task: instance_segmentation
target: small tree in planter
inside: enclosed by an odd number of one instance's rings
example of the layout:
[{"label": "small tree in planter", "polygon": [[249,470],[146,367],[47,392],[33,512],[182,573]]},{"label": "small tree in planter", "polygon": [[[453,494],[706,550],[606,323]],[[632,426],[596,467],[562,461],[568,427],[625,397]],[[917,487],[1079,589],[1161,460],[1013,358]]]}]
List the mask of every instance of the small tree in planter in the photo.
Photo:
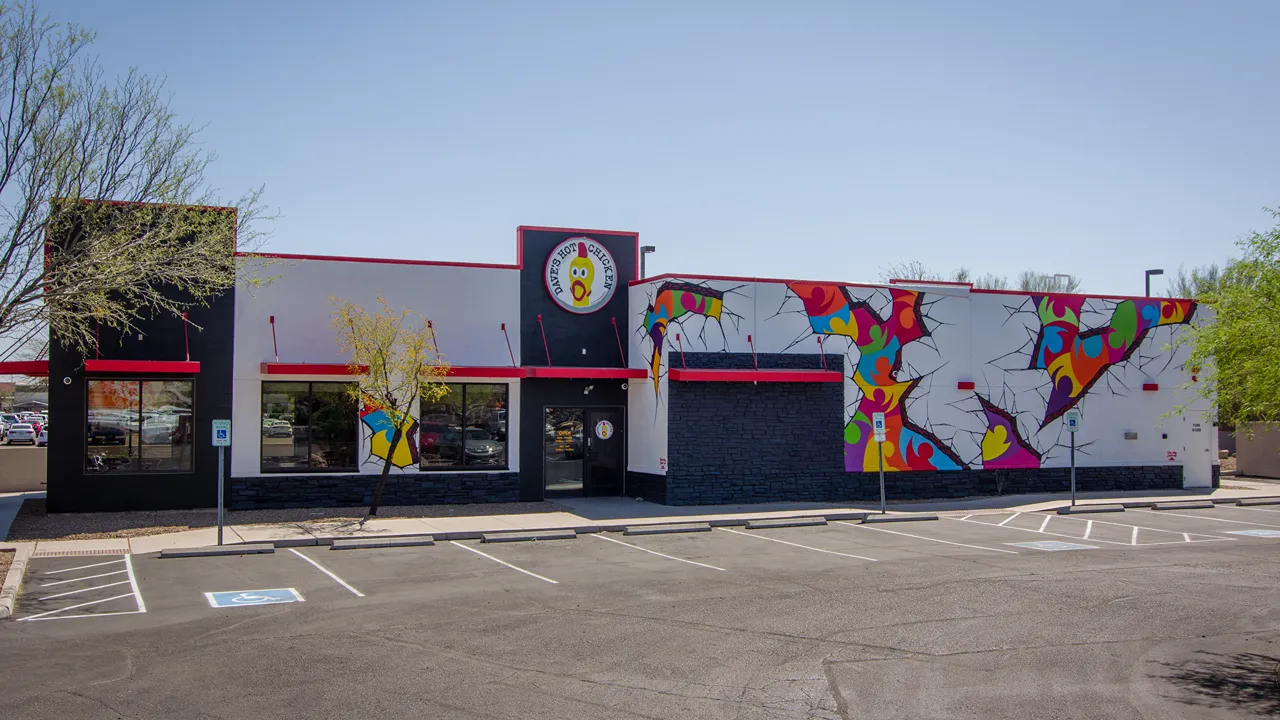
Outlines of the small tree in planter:
[{"label": "small tree in planter", "polygon": [[443,380],[448,372],[448,366],[440,357],[433,333],[425,317],[406,308],[394,309],[379,295],[379,308],[373,313],[354,303],[337,298],[330,298],[337,310],[331,324],[338,332],[338,344],[341,351],[349,356],[353,374],[360,377],[360,382],[352,384],[350,391],[353,400],[367,407],[376,406],[390,418],[390,428],[373,428],[375,437],[381,433],[387,435],[388,444],[380,479],[375,489],[366,519],[376,515],[401,439],[411,443],[417,438],[405,438],[406,421],[411,418],[414,402],[421,397],[425,403],[435,402],[448,392]]}]

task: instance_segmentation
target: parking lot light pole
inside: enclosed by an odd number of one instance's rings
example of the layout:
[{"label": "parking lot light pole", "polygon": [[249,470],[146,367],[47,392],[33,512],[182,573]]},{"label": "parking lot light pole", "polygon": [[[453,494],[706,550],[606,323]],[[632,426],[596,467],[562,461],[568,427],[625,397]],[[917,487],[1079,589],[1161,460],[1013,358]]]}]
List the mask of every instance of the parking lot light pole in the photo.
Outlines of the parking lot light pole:
[{"label": "parking lot light pole", "polygon": [[1149,269],[1145,271],[1145,297],[1151,297],[1150,280],[1153,275],[1163,275],[1163,269]]},{"label": "parking lot light pole", "polygon": [[640,279],[646,278],[646,257],[647,255],[656,251],[656,247],[651,245],[648,245],[640,247]]}]

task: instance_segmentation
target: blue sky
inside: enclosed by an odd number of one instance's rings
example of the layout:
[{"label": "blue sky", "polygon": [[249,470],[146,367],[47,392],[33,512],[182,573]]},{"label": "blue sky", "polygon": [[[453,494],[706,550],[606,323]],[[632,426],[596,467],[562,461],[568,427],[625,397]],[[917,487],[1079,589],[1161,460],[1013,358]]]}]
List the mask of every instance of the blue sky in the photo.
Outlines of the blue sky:
[{"label": "blue sky", "polygon": [[1277,140],[1280,4],[1269,0],[1008,2],[454,2],[216,2],[46,0],[44,11],[98,31],[92,51],[112,73],[131,67],[166,77],[179,113],[207,126],[201,139],[220,154],[211,177],[229,198],[265,182],[268,201],[283,213],[266,250],[484,262],[514,262],[515,226],[525,224],[634,230],[658,249],[649,271],[874,281],[887,263],[916,259],[942,271],[960,266],[1010,276],[1024,269],[1080,275],[1088,292],[1141,294],[1143,269],[1222,262],[1242,233],[1271,224],[1261,207],[1280,205],[1280,144]]}]

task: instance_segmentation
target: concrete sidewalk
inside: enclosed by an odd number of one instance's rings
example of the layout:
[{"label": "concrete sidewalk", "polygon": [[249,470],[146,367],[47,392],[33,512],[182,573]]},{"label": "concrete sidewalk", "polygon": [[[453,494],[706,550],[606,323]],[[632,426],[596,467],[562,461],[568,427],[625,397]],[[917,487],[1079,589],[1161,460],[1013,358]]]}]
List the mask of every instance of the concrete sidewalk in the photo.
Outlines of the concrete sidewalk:
[{"label": "concrete sidewalk", "polygon": [[[441,539],[477,538],[487,532],[575,529],[588,532],[638,525],[692,522],[743,524],[749,520],[783,517],[827,516],[880,511],[877,503],[838,504],[797,502],[706,506],[666,506],[625,498],[576,498],[555,501],[573,510],[545,513],[426,518],[375,518],[362,527],[357,523],[326,520],[276,524],[228,525],[224,531],[224,543],[273,543],[279,546],[327,544],[334,539],[428,535]],[[203,547],[216,545],[216,528],[203,528],[181,532],[125,539],[37,541],[35,553],[151,553],[167,549]],[[1069,494],[1017,495],[928,502],[890,503],[889,512],[971,513],[997,510],[1033,512],[1057,508],[1069,501]],[[1226,501],[1242,498],[1280,495],[1280,489],[1273,484],[1231,479],[1226,489],[1196,491],[1077,493],[1078,501],[1088,503],[1148,503],[1185,499],[1208,499]]]}]

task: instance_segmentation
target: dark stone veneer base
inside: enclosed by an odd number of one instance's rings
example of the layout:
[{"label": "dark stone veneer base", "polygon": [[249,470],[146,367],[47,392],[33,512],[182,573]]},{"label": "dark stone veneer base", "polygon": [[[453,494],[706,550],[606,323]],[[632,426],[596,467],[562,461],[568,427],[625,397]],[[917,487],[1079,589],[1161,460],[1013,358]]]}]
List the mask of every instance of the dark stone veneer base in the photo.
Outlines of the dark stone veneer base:
[{"label": "dark stone veneer base", "polygon": [[[380,476],[375,475],[277,475],[231,478],[227,490],[227,507],[233,510],[310,507],[339,507],[368,505]],[[383,505],[456,504],[519,501],[519,472],[503,472],[499,473],[464,473],[405,475],[391,474],[382,498]]]}]

